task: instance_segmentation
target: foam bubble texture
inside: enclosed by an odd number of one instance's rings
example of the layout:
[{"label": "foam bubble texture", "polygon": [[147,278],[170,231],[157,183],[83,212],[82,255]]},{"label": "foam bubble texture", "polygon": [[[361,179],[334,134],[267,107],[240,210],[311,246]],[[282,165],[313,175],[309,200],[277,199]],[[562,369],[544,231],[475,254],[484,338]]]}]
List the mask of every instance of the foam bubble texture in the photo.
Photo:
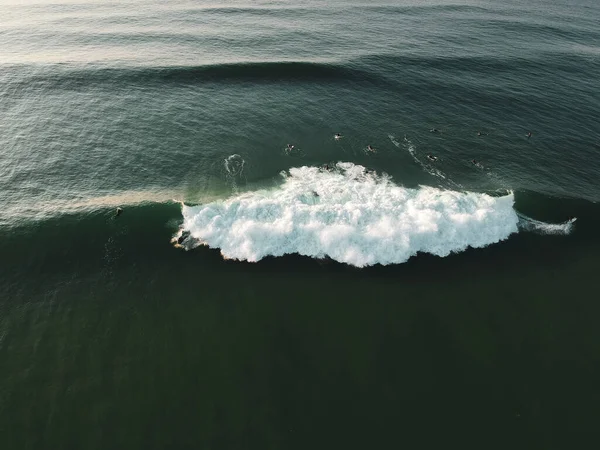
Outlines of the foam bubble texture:
[{"label": "foam bubble texture", "polygon": [[475,193],[449,191],[428,187],[409,189],[394,184],[389,177],[369,173],[364,167],[350,163],[338,163],[332,172],[313,167],[292,168],[284,177],[282,185],[272,190],[264,190],[242,194],[229,199],[198,206],[183,206],[183,229],[195,240],[212,248],[219,248],[225,258],[256,262],[267,256],[278,256],[295,253],[316,258],[328,257],[337,261],[360,267],[378,264],[382,265],[403,263],[418,252],[425,252],[443,257],[470,247],[479,248],[505,239],[512,233],[517,232],[518,216],[513,208],[514,200],[512,193],[501,198]]}]

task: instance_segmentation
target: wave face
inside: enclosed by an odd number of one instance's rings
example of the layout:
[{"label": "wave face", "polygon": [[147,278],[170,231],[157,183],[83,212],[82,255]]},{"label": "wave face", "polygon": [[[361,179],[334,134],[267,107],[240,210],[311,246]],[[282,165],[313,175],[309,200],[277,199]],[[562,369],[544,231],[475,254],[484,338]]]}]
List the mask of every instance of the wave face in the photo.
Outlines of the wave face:
[{"label": "wave face", "polygon": [[512,194],[502,197],[494,197],[484,194],[454,192],[427,187],[408,189],[394,184],[387,175],[380,176],[352,163],[339,163],[330,171],[314,167],[291,168],[289,173],[282,173],[285,182],[276,189],[247,193],[225,200],[198,206],[183,206],[182,210],[184,221],[181,232],[188,236],[184,242],[187,247],[202,245],[220,249],[224,258],[256,262],[265,257],[298,254],[316,258],[328,258],[359,267],[380,264],[384,265],[403,263],[420,251],[443,257],[470,247],[479,248],[501,241],[517,231],[518,217],[513,207],[514,199]]},{"label": "wave face", "polygon": [[[50,66],[39,72],[31,71],[23,74],[19,83],[12,79],[13,87],[24,87],[74,89],[106,85],[111,86],[123,84],[128,85],[147,85],[158,84],[162,87],[166,84],[192,85],[204,83],[229,83],[244,82],[259,83],[299,82],[342,83],[352,82],[356,83],[381,85],[389,82],[383,77],[379,77],[369,72],[335,63],[300,61],[261,61],[257,62],[247,62],[212,64],[195,66],[110,67],[94,66],[83,69],[65,68],[59,65]],[[12,67],[18,73],[18,68]]]}]

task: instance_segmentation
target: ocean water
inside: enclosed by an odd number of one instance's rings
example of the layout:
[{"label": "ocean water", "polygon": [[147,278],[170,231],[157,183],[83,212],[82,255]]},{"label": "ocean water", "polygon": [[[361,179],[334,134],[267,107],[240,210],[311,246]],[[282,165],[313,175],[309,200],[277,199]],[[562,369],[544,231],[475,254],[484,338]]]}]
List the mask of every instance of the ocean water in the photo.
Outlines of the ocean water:
[{"label": "ocean water", "polygon": [[2,0],[0,6],[0,447],[4,449],[265,448],[596,448],[600,413],[600,307],[597,280],[600,263],[600,5],[596,0],[472,1],[194,1]]}]

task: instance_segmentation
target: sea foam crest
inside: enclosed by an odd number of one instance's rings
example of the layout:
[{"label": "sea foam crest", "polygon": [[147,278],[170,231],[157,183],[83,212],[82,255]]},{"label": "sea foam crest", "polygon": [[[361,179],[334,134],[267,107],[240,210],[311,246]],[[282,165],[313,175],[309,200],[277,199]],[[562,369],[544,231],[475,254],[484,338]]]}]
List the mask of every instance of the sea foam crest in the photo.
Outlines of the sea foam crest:
[{"label": "sea foam crest", "polygon": [[317,258],[329,257],[337,261],[360,267],[376,264],[386,265],[404,262],[420,251],[443,257],[470,247],[479,248],[505,239],[512,233],[517,232],[518,216],[513,208],[514,200],[512,193],[503,197],[494,197],[484,194],[450,191],[427,187],[409,189],[394,184],[389,177],[377,175],[351,163],[339,163],[330,171],[312,167],[291,168],[288,173],[282,173],[283,183],[275,189],[245,193],[228,199],[199,206],[182,206],[184,220],[182,229],[187,241],[219,248],[225,258],[255,262],[267,256],[278,256],[295,253]]}]

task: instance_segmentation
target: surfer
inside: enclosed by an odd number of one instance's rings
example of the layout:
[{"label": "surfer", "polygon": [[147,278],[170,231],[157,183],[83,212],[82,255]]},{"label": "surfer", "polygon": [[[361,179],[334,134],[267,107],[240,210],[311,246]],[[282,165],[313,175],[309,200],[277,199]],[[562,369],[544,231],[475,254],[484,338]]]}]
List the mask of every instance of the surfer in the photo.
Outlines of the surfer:
[{"label": "surfer", "polygon": [[370,145],[368,145],[367,148],[368,151],[371,152],[376,152],[376,150]]},{"label": "surfer", "polygon": [[294,149],[294,145],[290,144],[287,144],[287,149],[288,151],[292,151]]},{"label": "surfer", "polygon": [[185,240],[190,236],[190,232],[186,230],[183,230],[180,235],[177,239],[177,244],[182,245]]},{"label": "surfer", "polygon": [[342,135],[339,133],[337,133],[334,135],[334,139],[338,140],[342,138]]},{"label": "surfer", "polygon": [[429,131],[432,133],[436,133],[440,131],[439,130],[435,128],[433,128]]},{"label": "surfer", "polygon": [[527,136],[528,139],[531,138],[532,134],[533,133],[529,132],[528,131]]},{"label": "surfer", "polygon": [[116,218],[117,217],[121,215],[123,211],[122,208],[118,207],[117,206],[116,212],[114,217]]},{"label": "surfer", "polygon": [[437,161],[438,158],[435,156],[431,154],[427,154],[427,157],[429,160],[434,162]]}]

